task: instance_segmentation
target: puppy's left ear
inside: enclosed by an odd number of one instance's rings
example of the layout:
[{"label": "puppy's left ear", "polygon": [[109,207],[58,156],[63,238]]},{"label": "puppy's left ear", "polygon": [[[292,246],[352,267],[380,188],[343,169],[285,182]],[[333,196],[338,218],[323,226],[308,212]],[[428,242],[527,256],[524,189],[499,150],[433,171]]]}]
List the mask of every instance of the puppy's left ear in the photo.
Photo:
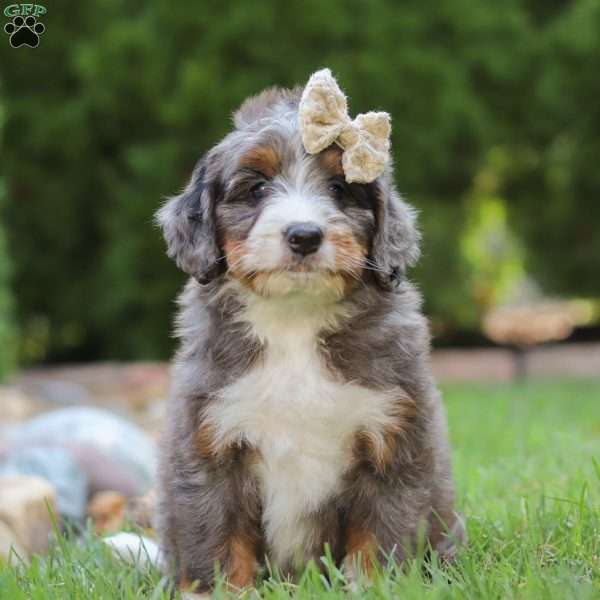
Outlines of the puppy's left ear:
[{"label": "puppy's left ear", "polygon": [[372,258],[378,269],[375,274],[377,280],[382,288],[390,290],[398,286],[408,268],[415,265],[420,255],[419,243],[420,235],[416,225],[416,211],[402,201],[391,180],[391,175],[385,174],[377,183],[376,224],[377,228],[373,239]]},{"label": "puppy's left ear", "polygon": [[167,246],[167,253],[170,258],[174,259],[178,267],[202,284],[208,283],[224,270],[224,266],[218,244],[214,213],[216,198],[218,194],[218,184],[207,179],[206,160],[202,159],[196,166],[187,187],[181,194],[170,199],[156,213],[155,220],[162,229]]}]

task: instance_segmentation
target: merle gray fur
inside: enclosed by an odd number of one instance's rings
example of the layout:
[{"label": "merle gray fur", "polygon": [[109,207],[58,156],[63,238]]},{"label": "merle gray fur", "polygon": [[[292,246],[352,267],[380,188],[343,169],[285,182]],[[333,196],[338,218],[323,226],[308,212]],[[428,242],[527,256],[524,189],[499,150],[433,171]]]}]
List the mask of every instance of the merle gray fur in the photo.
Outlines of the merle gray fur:
[{"label": "merle gray fur", "polygon": [[[213,400],[217,392],[256,365],[264,348],[235,317],[241,306],[231,293],[222,293],[227,276],[227,265],[221,245],[223,228],[242,238],[253,223],[252,208],[225,202],[236,177],[237,163],[241,154],[266,136],[284,152],[287,143],[299,144],[295,115],[299,91],[269,90],[245,103],[235,117],[235,129],[200,161],[186,190],[163,205],[157,217],[165,236],[168,253],[191,278],[180,297],[176,331],[181,343],[173,365],[173,384],[162,445],[157,526],[175,577],[201,581],[201,587],[210,587],[216,561],[227,570],[227,539],[241,530],[256,542],[256,559],[262,563],[267,552],[261,525],[260,493],[248,467],[253,449],[241,444],[217,460],[209,460],[198,453],[195,439],[203,409]],[[341,561],[344,556],[345,530],[350,522],[372,530],[383,552],[400,559],[413,547],[422,528],[432,547],[449,559],[464,536],[463,526],[454,511],[454,494],[444,412],[440,396],[433,381],[429,361],[429,336],[418,293],[405,277],[405,272],[419,257],[419,241],[414,212],[395,192],[390,168],[368,189],[373,203],[368,217],[349,216],[368,239],[372,269],[364,270],[361,284],[341,300],[354,308],[335,330],[322,333],[320,345],[325,363],[340,376],[374,390],[401,389],[416,403],[407,431],[397,441],[392,468],[381,475],[357,446],[356,458],[345,474],[343,492],[329,500],[313,518],[314,546],[307,554],[319,557],[326,542],[331,545],[334,557]]]}]

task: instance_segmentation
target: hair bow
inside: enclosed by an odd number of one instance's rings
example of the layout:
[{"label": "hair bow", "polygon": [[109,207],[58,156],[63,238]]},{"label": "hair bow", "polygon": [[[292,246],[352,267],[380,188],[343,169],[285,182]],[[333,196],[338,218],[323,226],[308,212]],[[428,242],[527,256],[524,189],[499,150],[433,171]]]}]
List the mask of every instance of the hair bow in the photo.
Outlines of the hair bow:
[{"label": "hair bow", "polygon": [[305,87],[299,105],[299,124],[304,147],[308,153],[315,154],[335,143],[343,149],[342,165],[347,182],[369,183],[382,174],[389,157],[391,122],[390,114],[383,112],[370,112],[358,115],[354,120],[350,119],[347,109],[347,100],[331,73],[330,69],[326,68],[313,73]]}]

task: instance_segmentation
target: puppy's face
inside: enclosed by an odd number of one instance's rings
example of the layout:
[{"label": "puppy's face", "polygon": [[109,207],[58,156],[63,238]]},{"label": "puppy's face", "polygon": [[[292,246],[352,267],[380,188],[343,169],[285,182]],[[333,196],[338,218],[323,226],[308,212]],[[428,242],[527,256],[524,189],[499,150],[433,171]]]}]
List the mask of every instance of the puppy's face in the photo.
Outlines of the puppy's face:
[{"label": "puppy's face", "polygon": [[341,167],[341,150],[334,145],[315,157],[307,154],[297,133],[270,129],[241,152],[232,175],[224,184],[222,199],[216,205],[217,230],[226,259],[229,276],[236,278],[260,295],[269,296],[296,292],[321,293],[342,297],[363,274],[375,229],[375,185],[346,184]]},{"label": "puppy's face", "polygon": [[412,213],[394,191],[389,173],[370,184],[347,184],[341,165],[342,150],[333,145],[317,155],[308,155],[304,149],[297,124],[298,92],[270,90],[244,104],[236,116],[236,128],[199,163],[187,189],[164,206],[157,214],[168,244],[168,252],[183,269],[204,284],[221,276],[236,279],[259,295],[268,297],[293,293],[323,294],[339,298],[349,293],[357,282],[377,282],[383,287],[393,287],[406,266],[415,261],[418,254],[418,238]]}]

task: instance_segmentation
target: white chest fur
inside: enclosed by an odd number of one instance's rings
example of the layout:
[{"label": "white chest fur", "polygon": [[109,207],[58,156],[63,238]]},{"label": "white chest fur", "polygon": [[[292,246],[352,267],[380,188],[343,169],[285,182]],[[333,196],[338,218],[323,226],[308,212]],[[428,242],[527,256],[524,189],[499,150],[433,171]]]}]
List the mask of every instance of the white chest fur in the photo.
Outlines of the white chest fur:
[{"label": "white chest fur", "polygon": [[254,469],[263,495],[263,519],[271,560],[276,564],[282,564],[300,555],[310,533],[305,516],[313,512],[339,489],[342,475],[351,463],[354,434],[361,428],[378,432],[391,421],[390,395],[372,391],[354,384],[337,381],[327,370],[319,353],[317,335],[332,315],[316,308],[307,311],[298,306],[250,306],[245,317],[266,346],[263,359],[238,381],[222,390],[219,401],[212,404],[206,415],[216,431],[219,442],[228,443],[243,439],[258,450],[259,459]]}]

